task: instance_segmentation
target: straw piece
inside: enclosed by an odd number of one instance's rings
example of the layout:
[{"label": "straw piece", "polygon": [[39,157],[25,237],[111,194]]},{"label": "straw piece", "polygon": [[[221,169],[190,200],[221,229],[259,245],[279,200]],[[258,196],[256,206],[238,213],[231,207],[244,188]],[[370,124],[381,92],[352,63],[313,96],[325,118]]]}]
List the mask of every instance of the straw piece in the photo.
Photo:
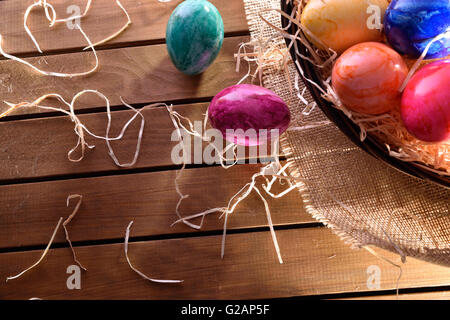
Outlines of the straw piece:
[{"label": "straw piece", "polygon": [[[125,14],[127,18],[127,21],[123,27],[113,34],[104,39],[97,42],[92,45],[94,46],[98,46],[107,42],[117,37],[118,36],[127,29],[132,22],[131,23],[131,19],[128,13],[123,6],[119,1],[120,0],[116,0],[117,5],[120,7]],[[86,50],[90,48],[89,47],[86,47],[82,50]]]},{"label": "straw piece", "polygon": [[[92,43],[79,24],[75,24],[77,28],[82,34],[89,45],[82,50],[92,49],[96,62],[94,67],[89,71],[70,74],[68,73],[51,72],[42,70],[28,62],[5,52],[2,47],[2,37],[0,34],[0,53],[7,58],[26,65],[38,73],[49,76],[62,77],[70,77],[68,78],[83,76],[87,75],[96,71],[99,65],[98,58],[94,47],[105,43],[113,39],[122,33],[131,23],[131,19],[128,13],[120,2],[119,0],[115,0],[117,4],[125,14],[127,18],[126,24],[116,32],[104,39],[93,44]],[[43,53],[36,39],[30,30],[27,23],[30,12],[37,7],[43,7],[45,12],[46,18],[50,21],[50,28],[59,23],[80,19],[86,16],[91,6],[92,0],[88,0],[83,14],[62,19],[57,19],[55,10],[53,6],[45,0],[40,0],[27,7],[27,8],[24,14],[24,20],[23,24],[26,32],[32,41],[39,53]]]},{"label": "straw piece", "polygon": [[409,81],[420,66],[428,52],[432,44],[444,38],[450,38],[450,26],[446,31],[440,34],[435,37],[429,42],[420,56],[411,68],[407,76],[399,89],[400,92],[403,92]]},{"label": "straw piece", "polygon": [[395,263],[389,259],[380,255],[377,253],[371,248],[367,246],[363,246],[364,249],[376,257],[386,262],[387,262],[397,268],[399,268],[399,275],[397,279],[396,286],[396,295],[397,301],[399,298],[399,283],[402,276],[403,271],[401,265]]},{"label": "straw piece", "polygon": [[[42,6],[42,1],[40,1],[32,4],[27,8],[24,14],[24,21],[23,25],[26,32],[29,36],[33,42],[39,53],[43,53],[37,41],[33,35],[32,34],[27,24],[28,17],[31,11],[38,6]],[[47,8],[50,7],[52,10],[53,15],[53,19],[54,19],[56,14],[54,9],[53,6],[46,4],[45,7],[45,12],[48,19],[51,20],[50,16],[49,16]]]},{"label": "straw piece", "polygon": [[263,202],[265,207],[268,222],[272,239],[277,255],[280,264],[283,264],[283,261],[281,255],[279,246],[274,229],[269,206],[266,199],[264,198],[257,187],[254,187],[254,189],[257,193]]},{"label": "straw piece", "polygon": [[134,267],[131,262],[128,255],[128,243],[129,239],[130,229],[133,223],[133,221],[131,221],[128,226],[126,230],[124,245],[124,250],[127,261],[131,269],[134,271],[143,278],[152,282],[161,283],[180,283],[184,281],[185,280],[168,280],[154,279],[149,277]]},{"label": "straw piece", "polygon": [[182,153],[183,153],[182,157],[183,161],[182,166],[180,170],[176,172],[176,176],[174,182],[176,191],[179,196],[179,199],[176,206],[175,211],[177,215],[181,220],[185,224],[192,228],[196,229],[200,229],[203,222],[203,217],[200,224],[196,225],[192,223],[187,220],[183,219],[179,211],[179,207],[180,207],[183,200],[189,197],[189,195],[184,195],[181,191],[179,187],[179,183],[178,182],[182,173],[186,166],[185,158],[186,156],[186,152],[184,144],[182,137],[179,122],[176,121],[172,105],[166,107],[170,118],[176,130],[178,136],[182,144]]},{"label": "straw piece", "polygon": [[67,197],[66,204],[68,208],[70,200],[75,198],[79,198],[77,203],[73,211],[69,216],[63,223],[63,227],[65,232],[66,238],[70,246],[73,256],[74,260],[83,270],[87,271],[87,270],[78,260],[75,253],[71,240],[70,240],[68,231],[66,225],[74,218],[80,207],[82,202],[82,195],[76,194],[72,194]]},{"label": "straw piece", "polygon": [[[95,66],[90,69],[90,70],[83,72],[68,74],[70,73],[64,73],[48,71],[44,71],[33,65],[27,61],[10,54],[6,53],[3,49],[2,44],[3,38],[0,34],[0,52],[4,57],[15,61],[23,64],[29,67],[40,74],[49,76],[60,77],[69,77],[67,78],[78,77],[88,75],[94,72],[98,69],[99,63],[98,57],[96,52],[90,40],[81,27],[78,25],[80,31],[88,43],[90,48],[91,48],[95,58]],[[40,50],[38,46],[38,50]]]},{"label": "straw piece", "polygon": [[[221,212],[220,218],[225,217],[224,220],[223,232],[221,246],[221,258],[224,258],[227,229],[227,226],[229,215],[233,213],[240,202],[244,200],[248,197],[252,190],[256,191],[264,204],[272,239],[280,264],[283,263],[278,242],[276,238],[270,213],[270,209],[266,200],[256,186],[256,179],[259,177],[269,175],[273,177],[272,181],[267,181],[267,186],[263,185],[263,188],[269,196],[276,198],[280,198],[299,186],[300,182],[296,179],[289,176],[285,173],[288,165],[281,166],[279,161],[277,143],[275,143],[275,146],[272,151],[272,155],[275,160],[267,165],[261,168],[260,172],[255,173],[252,177],[251,182],[246,184],[236,193],[230,198],[227,207],[221,207],[210,209],[182,218],[177,210],[178,219],[170,226],[172,226],[180,222],[187,224],[189,220],[201,217],[202,219],[200,225],[189,225],[196,229],[200,229],[206,216],[212,213]],[[270,192],[271,187],[276,179],[280,179],[288,181],[290,185],[286,190],[276,195]],[[177,190],[181,196],[179,203],[184,197],[178,189]],[[291,184],[292,180],[296,182],[295,184]]]},{"label": "straw piece", "polygon": [[8,282],[10,280],[16,279],[20,277],[24,274],[37,266],[44,258],[48,252],[50,247],[54,240],[56,234],[63,220],[62,216],[59,220],[57,225],[46,248],[37,262],[34,263],[34,264],[18,274],[14,276],[11,276],[6,278],[6,282]]},{"label": "straw piece", "polygon": [[[151,108],[164,105],[159,103],[153,104],[146,107],[141,110],[138,110],[126,103],[121,99],[124,105],[134,111],[134,114],[122,128],[121,132],[116,137],[110,137],[109,134],[112,123],[110,104],[108,98],[96,90],[85,89],[76,94],[70,103],[65,100],[61,95],[54,93],[44,95],[31,102],[23,102],[15,104],[4,101],[10,108],[0,114],[0,119],[9,114],[18,108],[23,107],[34,107],[46,110],[61,112],[69,116],[75,124],[74,130],[78,138],[77,144],[67,153],[69,161],[74,162],[80,162],[84,157],[86,148],[92,149],[95,146],[87,144],[85,137],[85,133],[97,139],[104,140],[108,146],[109,155],[117,166],[122,167],[131,167],[136,163],[140,152],[140,148],[142,140],[145,121],[142,111],[146,108]],[[75,113],[75,103],[83,94],[92,93],[97,95],[104,100],[106,105],[107,121],[106,135],[103,136],[92,133],[79,119]],[[123,164],[119,161],[110,143],[110,142],[122,139],[128,128],[137,116],[141,116],[141,124],[138,134],[134,156],[131,162]],[[48,98],[55,98],[68,107],[69,110],[53,107],[43,106],[39,104]],[[74,159],[72,155],[81,145],[81,154],[79,158]]]}]

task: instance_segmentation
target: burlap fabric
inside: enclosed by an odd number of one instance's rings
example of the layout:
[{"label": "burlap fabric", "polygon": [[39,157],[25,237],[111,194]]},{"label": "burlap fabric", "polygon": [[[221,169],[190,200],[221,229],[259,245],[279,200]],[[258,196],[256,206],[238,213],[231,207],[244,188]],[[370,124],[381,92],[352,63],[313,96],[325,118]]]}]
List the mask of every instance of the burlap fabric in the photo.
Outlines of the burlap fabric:
[{"label": "burlap fabric", "polygon": [[[289,63],[288,68],[292,84],[288,84],[286,75],[275,65],[264,67],[263,78],[263,85],[280,95],[289,105],[293,116],[292,128],[297,129],[286,132],[282,139],[281,148],[290,163],[290,175],[304,179],[304,184],[299,189],[307,211],[316,219],[328,226],[342,239],[354,248],[372,245],[390,250],[403,256],[410,256],[450,267],[450,190],[406,175],[367,154],[354,145],[337,127],[328,120],[319,108],[315,108],[310,112],[297,96],[298,90],[291,90],[294,86],[296,71],[294,63]],[[276,31],[261,20],[258,14],[262,8],[280,8],[280,0],[244,0],[245,8],[251,34],[251,40],[256,46],[255,51],[259,51],[258,42],[262,48],[267,40],[277,43],[280,49],[286,49],[282,36],[276,36]],[[264,17],[274,24],[281,27],[280,14],[274,13],[264,13]],[[310,102],[314,101],[307,91],[304,96]],[[303,83],[299,80],[299,92],[303,91]]]}]

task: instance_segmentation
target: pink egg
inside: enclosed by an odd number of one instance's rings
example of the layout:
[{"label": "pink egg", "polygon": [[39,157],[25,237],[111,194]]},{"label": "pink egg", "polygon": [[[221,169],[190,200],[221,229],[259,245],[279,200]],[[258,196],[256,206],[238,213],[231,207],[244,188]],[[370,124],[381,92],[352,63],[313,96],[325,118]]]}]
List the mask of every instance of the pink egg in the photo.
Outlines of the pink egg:
[{"label": "pink egg", "polygon": [[365,42],[353,46],[345,51],[336,62],[333,68],[332,75],[332,85],[339,98],[348,109],[361,113],[374,115],[387,112],[400,105],[401,96],[399,89],[407,75],[408,69],[401,56],[392,49],[382,43],[370,42]]},{"label": "pink egg", "polygon": [[221,131],[222,135],[229,141],[235,144],[249,146],[264,144],[271,138],[271,130],[278,130],[279,136],[288,128],[290,121],[290,112],[288,106],[280,97],[270,90],[259,86],[247,84],[241,84],[228,87],[223,90],[216,95],[211,102],[208,109],[208,114],[212,127]]},{"label": "pink egg", "polygon": [[450,60],[442,60],[427,65],[421,69],[411,78],[406,87],[403,94],[401,104],[401,113],[402,119],[407,130],[416,138],[428,142],[437,142],[450,141]]}]

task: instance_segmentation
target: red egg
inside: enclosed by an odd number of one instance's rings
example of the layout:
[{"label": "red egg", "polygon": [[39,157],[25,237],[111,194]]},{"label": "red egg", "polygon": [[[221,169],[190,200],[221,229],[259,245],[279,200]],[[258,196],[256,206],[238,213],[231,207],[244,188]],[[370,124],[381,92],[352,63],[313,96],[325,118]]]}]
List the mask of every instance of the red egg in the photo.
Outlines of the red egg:
[{"label": "red egg", "polygon": [[348,109],[361,113],[374,115],[387,112],[400,105],[401,97],[399,90],[408,73],[408,68],[400,55],[389,47],[381,43],[371,42],[366,42],[352,46],[343,53],[336,62],[333,68],[332,75],[332,85],[339,98]]},{"label": "red egg", "polygon": [[401,113],[402,119],[407,130],[416,138],[428,142],[437,142],[450,141],[450,60],[442,60],[427,65],[421,69],[411,78],[406,87],[403,94],[401,104]]}]

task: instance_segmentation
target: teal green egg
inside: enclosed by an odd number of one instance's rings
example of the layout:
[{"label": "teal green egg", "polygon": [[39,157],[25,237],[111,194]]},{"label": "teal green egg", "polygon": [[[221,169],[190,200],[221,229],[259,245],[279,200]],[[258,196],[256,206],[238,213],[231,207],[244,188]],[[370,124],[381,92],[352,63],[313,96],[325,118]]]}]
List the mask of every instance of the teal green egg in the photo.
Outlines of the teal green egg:
[{"label": "teal green egg", "polygon": [[175,8],[170,17],[167,25],[166,34],[166,42],[169,55],[174,65],[182,72],[189,75],[193,75],[200,74],[208,68],[216,58],[222,46],[224,35],[224,27],[222,18],[219,12],[214,5],[205,0],[185,0]]}]

